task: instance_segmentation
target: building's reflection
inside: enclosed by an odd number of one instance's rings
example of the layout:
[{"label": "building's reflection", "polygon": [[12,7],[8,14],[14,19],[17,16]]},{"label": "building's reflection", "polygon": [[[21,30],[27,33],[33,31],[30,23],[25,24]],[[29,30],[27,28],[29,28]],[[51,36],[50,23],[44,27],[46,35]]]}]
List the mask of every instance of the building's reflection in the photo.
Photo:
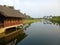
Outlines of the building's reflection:
[{"label": "building's reflection", "polygon": [[25,30],[27,30],[28,27],[30,27],[32,23],[27,23],[29,24],[24,24],[26,25],[22,28]]},{"label": "building's reflection", "polygon": [[[15,45],[27,36],[24,31],[25,30],[23,30],[19,29],[21,30],[16,30],[11,33],[7,34],[1,38],[0,39],[0,45]],[[7,33],[7,32],[6,31],[6,33]]]}]

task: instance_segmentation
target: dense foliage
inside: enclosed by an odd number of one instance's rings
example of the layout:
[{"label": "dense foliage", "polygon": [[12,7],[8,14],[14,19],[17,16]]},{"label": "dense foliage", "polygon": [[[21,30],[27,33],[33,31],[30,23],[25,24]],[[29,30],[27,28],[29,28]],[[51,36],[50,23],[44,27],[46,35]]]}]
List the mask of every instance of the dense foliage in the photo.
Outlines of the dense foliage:
[{"label": "dense foliage", "polygon": [[60,16],[53,16],[50,20],[53,22],[60,23]]}]

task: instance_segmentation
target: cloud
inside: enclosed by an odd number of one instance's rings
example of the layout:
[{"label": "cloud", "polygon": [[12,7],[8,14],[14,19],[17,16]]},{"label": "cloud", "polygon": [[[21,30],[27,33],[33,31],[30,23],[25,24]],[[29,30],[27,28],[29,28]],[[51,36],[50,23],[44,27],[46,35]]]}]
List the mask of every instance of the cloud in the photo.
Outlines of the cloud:
[{"label": "cloud", "polygon": [[[45,15],[49,15],[52,14],[52,16],[54,12],[55,15],[60,15],[60,0],[0,0],[3,2],[1,3],[0,4],[13,5],[14,5],[15,8],[20,10],[21,12],[26,13],[29,15],[33,16],[31,17],[41,17]],[[39,16],[39,15],[40,15],[41,16]]]},{"label": "cloud", "polygon": [[2,0],[2,5],[13,5],[13,2],[10,0]]}]

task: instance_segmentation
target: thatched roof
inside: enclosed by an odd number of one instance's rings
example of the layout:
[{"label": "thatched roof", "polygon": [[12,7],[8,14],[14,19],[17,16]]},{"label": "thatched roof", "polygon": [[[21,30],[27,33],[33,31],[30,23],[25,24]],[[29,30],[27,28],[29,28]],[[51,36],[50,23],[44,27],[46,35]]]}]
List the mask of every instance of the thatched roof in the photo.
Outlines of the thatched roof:
[{"label": "thatched roof", "polygon": [[12,8],[7,7],[5,6],[1,6],[0,4],[0,14],[1,12],[3,16],[8,17],[17,17],[21,18],[19,17],[24,18],[26,16],[24,15],[20,12],[19,11]]}]

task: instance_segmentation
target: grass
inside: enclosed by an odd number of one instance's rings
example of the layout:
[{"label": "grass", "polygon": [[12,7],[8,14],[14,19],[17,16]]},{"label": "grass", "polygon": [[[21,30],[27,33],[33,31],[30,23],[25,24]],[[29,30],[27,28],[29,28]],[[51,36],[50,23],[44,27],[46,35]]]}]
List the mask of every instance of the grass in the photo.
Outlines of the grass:
[{"label": "grass", "polygon": [[24,20],[23,24],[24,23],[25,24],[36,22],[40,21],[36,19],[27,19],[29,20]]}]

